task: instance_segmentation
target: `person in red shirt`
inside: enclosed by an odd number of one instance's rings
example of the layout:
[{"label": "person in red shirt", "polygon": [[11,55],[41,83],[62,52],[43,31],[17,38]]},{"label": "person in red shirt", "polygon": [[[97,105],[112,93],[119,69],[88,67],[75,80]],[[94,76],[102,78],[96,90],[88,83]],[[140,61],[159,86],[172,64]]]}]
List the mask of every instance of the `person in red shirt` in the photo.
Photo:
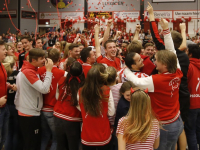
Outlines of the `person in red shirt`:
[{"label": "person in red shirt", "polygon": [[83,87],[79,89],[78,94],[78,99],[79,105],[77,108],[82,111],[81,112],[83,122],[82,127],[81,137],[82,147],[83,150],[93,149],[102,150],[100,149],[106,150],[110,150],[112,146],[111,139],[111,129],[109,121],[108,116],[113,116],[115,112],[114,103],[112,93],[109,87],[105,85],[107,81],[108,76],[104,66],[102,64],[98,64],[94,66],[89,70],[89,71]]},{"label": "person in red shirt", "polygon": [[142,67],[140,71],[143,73],[148,74],[146,75],[151,75],[155,70],[156,67],[150,59],[149,56],[147,56],[141,55],[142,44],[138,41],[139,34],[141,27],[140,25],[136,25],[136,29],[134,39],[128,46],[127,49],[128,53],[132,52],[136,52],[136,53],[140,54],[141,58],[143,59],[144,67]]},{"label": "person in red shirt", "polygon": [[[44,101],[43,103],[43,107],[41,113],[41,121],[42,135],[41,146],[41,150],[45,150],[52,135],[52,142],[51,149],[56,149],[57,142],[56,138],[55,129],[55,125],[53,115],[53,109],[56,102],[56,92],[57,84],[61,77],[62,77],[66,76],[66,72],[64,70],[60,70],[57,65],[59,61],[60,57],[60,52],[56,49],[50,48],[48,54],[48,58],[50,58],[53,62],[54,64],[52,70],[52,82],[50,88],[50,90],[48,94],[43,94]],[[38,72],[42,81],[44,81],[45,75],[46,77],[46,67],[44,66],[40,68],[39,67]]]},{"label": "person in red shirt", "polygon": [[[54,107],[54,112],[55,126],[57,138],[57,150],[62,150],[66,149],[73,150],[79,150],[80,139],[81,129],[81,122],[82,120],[81,113],[76,107],[78,104],[77,96],[78,90],[83,84],[85,78],[83,72],[82,65],[78,62],[71,58],[68,58],[67,66],[69,66],[68,71],[67,77],[61,77],[58,83],[58,86],[56,95],[57,101]],[[69,60],[72,59],[72,61]]]},{"label": "person in red shirt", "polygon": [[197,144],[199,143],[200,139],[198,138],[200,135],[199,129],[200,127],[200,116],[199,118],[200,110],[200,49],[198,45],[196,44],[192,44],[188,46],[188,54],[190,62],[188,71],[187,75],[188,79],[188,87],[190,94],[190,107],[187,120],[186,119],[185,126],[185,131],[187,139],[188,147],[189,149],[193,150],[197,150],[198,148]]},{"label": "person in red shirt", "polygon": [[[175,149],[178,138],[183,130],[183,124],[182,120],[180,116],[179,95],[179,89],[181,81],[183,74],[181,70],[180,71],[180,66],[179,61],[177,61],[176,51],[175,51],[173,42],[170,31],[166,33],[164,37],[165,38],[164,42],[167,50],[168,49],[172,51],[162,50],[164,51],[158,51],[155,56],[156,62],[155,60],[156,68],[160,74],[156,74],[148,77],[142,78],[137,78],[127,67],[124,72],[127,79],[131,81],[140,88],[144,89],[148,88],[150,99],[151,97],[151,102],[153,110],[156,114],[161,122],[164,126],[162,127],[166,130],[160,130],[160,145],[158,150],[166,150],[170,148]],[[161,21],[162,25],[161,25],[164,30],[168,29],[168,22],[163,19]]]},{"label": "person in red shirt", "polygon": [[96,57],[94,52],[91,47],[86,47],[88,48],[83,48],[83,49],[80,54],[81,58],[82,62],[83,60],[82,68],[83,66],[83,71],[86,79],[88,71],[92,68],[92,66],[96,61]]},{"label": "person in red shirt", "polygon": [[101,53],[99,56],[100,48],[100,43],[98,37],[99,33],[99,29],[100,27],[97,23],[94,28],[95,28],[95,42],[96,48],[97,58],[97,62],[100,63],[106,64],[107,66],[111,66],[115,68],[115,69],[119,71],[121,68],[121,64],[120,59],[116,57],[117,50],[116,47],[116,43],[112,40],[107,40],[104,44],[106,55],[103,59]]},{"label": "person in red shirt", "polygon": [[4,41],[0,41],[0,113],[1,111],[0,120],[0,148],[1,150],[5,142],[7,136],[8,130],[8,126],[9,114],[9,109],[7,105],[6,106],[7,98],[7,90],[8,88],[12,88],[14,91],[14,86],[9,85],[5,82],[7,82],[7,74],[5,69],[2,63],[6,56],[7,50],[6,50]]}]

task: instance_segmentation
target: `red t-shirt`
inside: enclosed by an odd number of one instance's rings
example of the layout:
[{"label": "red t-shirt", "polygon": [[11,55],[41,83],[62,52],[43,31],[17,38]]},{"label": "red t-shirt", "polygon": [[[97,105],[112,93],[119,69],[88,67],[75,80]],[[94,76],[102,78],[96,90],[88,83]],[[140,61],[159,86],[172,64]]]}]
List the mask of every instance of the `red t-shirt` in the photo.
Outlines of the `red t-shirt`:
[{"label": "red t-shirt", "polygon": [[86,79],[87,75],[88,71],[93,67],[89,64],[85,63],[82,64],[84,74]]},{"label": "red t-shirt", "polygon": [[[115,57],[115,59],[113,60],[107,57],[104,57],[104,58],[100,60],[101,59],[97,59],[97,62],[100,63],[106,64],[106,65],[114,67],[118,72],[121,68],[121,62],[119,58]],[[100,58],[103,56],[99,56]]]}]

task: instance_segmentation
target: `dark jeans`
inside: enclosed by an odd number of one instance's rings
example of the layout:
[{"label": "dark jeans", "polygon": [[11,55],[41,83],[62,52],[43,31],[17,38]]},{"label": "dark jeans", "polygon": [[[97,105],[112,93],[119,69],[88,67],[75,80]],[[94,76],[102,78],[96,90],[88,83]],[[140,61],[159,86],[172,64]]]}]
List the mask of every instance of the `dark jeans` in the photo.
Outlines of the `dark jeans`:
[{"label": "dark jeans", "polygon": [[112,148],[112,142],[109,142],[109,143],[103,146],[89,146],[82,144],[82,150],[111,150]]},{"label": "dark jeans", "polygon": [[22,147],[21,139],[22,141],[20,134],[18,118],[18,113],[14,105],[8,105],[9,110],[10,114],[8,128],[8,135],[6,139],[5,146],[5,150],[20,150],[24,149]]},{"label": "dark jeans", "polygon": [[22,134],[23,142],[23,150],[40,150],[41,142],[41,117],[39,116],[27,117],[23,116],[19,116],[19,122],[20,130]]},{"label": "dark jeans", "polygon": [[80,143],[81,139],[80,134],[81,136],[81,131],[80,122],[76,122],[68,121],[63,119],[57,118],[59,117],[54,117],[55,121],[55,125],[57,140],[57,150],[79,150]]},{"label": "dark jeans", "polygon": [[110,142],[112,145],[112,150],[118,150],[118,140],[116,134],[116,130],[114,126],[113,125],[113,130],[114,130],[112,134],[112,137]]},{"label": "dark jeans", "polygon": [[183,123],[181,118],[179,115],[179,117],[175,122],[161,126],[165,129],[160,129],[160,142],[159,146],[157,150],[175,150],[175,147],[179,137],[183,130]]},{"label": "dark jeans", "polygon": [[41,131],[42,135],[41,146],[41,150],[46,150],[48,143],[52,136],[52,142],[50,150],[56,150],[57,144],[55,129],[55,124],[54,119],[53,112],[46,112],[42,111],[41,114],[41,125],[42,133]]},{"label": "dark jeans", "polygon": [[5,107],[1,108],[0,109],[0,150],[1,150],[6,140],[7,135],[8,131],[9,114],[9,110],[7,104]]},{"label": "dark jeans", "polygon": [[200,109],[190,109],[188,114],[188,118],[185,123],[185,131],[187,139],[188,146],[189,150],[198,150],[197,145],[198,144],[200,144]]}]

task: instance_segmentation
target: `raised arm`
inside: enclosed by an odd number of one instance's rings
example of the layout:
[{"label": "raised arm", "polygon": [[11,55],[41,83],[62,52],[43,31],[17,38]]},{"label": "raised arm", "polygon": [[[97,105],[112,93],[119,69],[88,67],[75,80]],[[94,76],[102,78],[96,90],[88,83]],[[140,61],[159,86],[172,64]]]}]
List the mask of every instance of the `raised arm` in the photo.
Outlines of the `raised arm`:
[{"label": "raised arm", "polygon": [[133,40],[138,40],[139,38],[139,33],[141,29],[141,25],[136,25],[135,35],[134,36]]},{"label": "raised arm", "polygon": [[[161,19],[160,24],[163,30],[164,37],[164,41],[166,50],[172,51],[172,52],[176,54],[176,52],[172,38],[168,25],[168,21],[162,18]],[[181,69],[180,68],[180,66],[178,58],[177,60],[177,68]]]},{"label": "raised arm", "polygon": [[104,34],[103,40],[102,43],[103,41],[102,45],[104,45],[105,42],[109,39],[110,29],[112,25],[112,21],[113,21],[111,18],[109,21],[108,19],[107,26],[107,27]]},{"label": "raised arm", "polygon": [[118,37],[121,36],[122,32],[121,31],[117,31],[115,36],[114,39],[115,40],[117,40]]},{"label": "raised arm", "polygon": [[101,52],[100,47],[99,36],[98,38],[99,34],[99,30],[100,28],[99,24],[97,24],[94,26],[95,32],[95,36],[94,34],[95,38],[95,43],[96,53],[96,57],[97,59],[100,55],[101,57]]},{"label": "raised arm", "polygon": [[183,39],[183,40],[179,48],[178,49],[182,51],[186,49],[187,48],[186,41],[186,27],[185,23],[180,23],[179,28],[180,26],[181,31],[181,35]]},{"label": "raised arm", "polygon": [[77,38],[75,38],[73,43],[75,43],[75,45],[78,41],[80,34],[78,33],[76,37]]},{"label": "raised arm", "polygon": [[155,43],[157,49],[160,50],[164,50],[165,48],[164,42],[163,41],[160,37],[158,30],[157,25],[155,21],[154,15],[153,8],[149,2],[148,1],[148,5],[147,10],[149,14],[150,25],[150,29],[153,40]]},{"label": "raised arm", "polygon": [[126,77],[129,81],[131,81],[138,87],[144,89],[148,88],[149,93],[150,92],[154,92],[154,86],[152,76],[147,77],[143,78],[138,78],[138,77],[134,75],[134,73],[129,70],[131,69],[126,68],[124,71],[124,73]]}]

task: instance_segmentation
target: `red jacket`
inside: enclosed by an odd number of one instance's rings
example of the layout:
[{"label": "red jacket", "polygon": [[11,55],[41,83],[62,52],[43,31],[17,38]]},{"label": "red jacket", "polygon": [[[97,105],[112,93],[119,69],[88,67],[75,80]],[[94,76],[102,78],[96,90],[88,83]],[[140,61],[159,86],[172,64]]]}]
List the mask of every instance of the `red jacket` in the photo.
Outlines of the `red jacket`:
[{"label": "red jacket", "polygon": [[144,67],[141,69],[141,72],[146,74],[150,76],[155,69],[156,67],[152,62],[149,57],[149,56],[140,55],[143,60]]},{"label": "red jacket", "polygon": [[[56,98],[55,96],[56,94],[57,84],[61,77],[63,77],[65,73],[65,71],[63,70],[58,69],[57,66],[53,66],[52,73],[52,82],[50,88],[50,92],[48,94],[44,94],[43,96],[44,100],[42,111],[53,111],[53,108],[56,102]],[[44,79],[46,75],[46,70],[45,66],[44,66],[40,68],[39,67],[38,72],[42,81],[44,81]]]},{"label": "red jacket", "polygon": [[190,109],[195,109],[200,108],[200,59],[192,58],[190,58],[190,62],[187,76],[188,78],[188,87],[190,94]]},{"label": "red jacket", "polygon": [[81,94],[80,94],[82,89],[79,90],[79,103],[81,111],[83,122],[82,126],[81,139],[82,144],[87,145],[96,146],[100,146],[105,145],[109,143],[111,139],[111,131],[110,124],[108,118],[108,102],[110,89],[108,86],[104,86],[102,87],[103,93],[103,99],[107,99],[107,101],[103,101],[102,99],[102,106],[103,109],[100,116],[98,117],[94,117],[85,112],[84,106],[82,102]]},{"label": "red jacket", "polygon": [[[7,73],[2,63],[0,63],[0,98],[6,95],[7,95],[7,83],[6,85],[7,79]],[[6,105],[1,106],[3,107]]]},{"label": "red jacket", "polygon": [[72,106],[70,101],[71,99],[71,94],[70,94],[65,97],[66,92],[67,88],[64,83],[64,82],[66,78],[67,77],[63,77],[59,80],[58,85],[59,93],[59,97],[54,107],[54,116],[55,116],[62,119],[74,122],[81,122],[82,120],[81,116],[81,112],[75,107],[77,106]]},{"label": "red jacket", "polygon": [[183,75],[182,71],[179,69],[177,69],[176,73],[164,73],[160,74],[152,75],[154,87],[154,92],[149,92],[149,95],[151,99],[152,108],[163,124],[167,124],[173,122],[178,118],[180,114],[179,109],[180,108],[179,103],[179,89],[181,81],[181,79]]}]

